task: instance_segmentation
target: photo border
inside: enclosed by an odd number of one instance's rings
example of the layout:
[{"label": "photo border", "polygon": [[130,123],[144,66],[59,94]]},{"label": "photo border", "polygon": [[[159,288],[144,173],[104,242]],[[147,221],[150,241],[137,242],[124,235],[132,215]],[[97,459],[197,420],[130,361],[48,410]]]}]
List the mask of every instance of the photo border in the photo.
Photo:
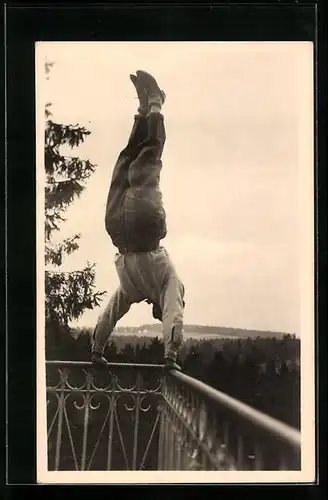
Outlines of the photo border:
[{"label": "photo border", "polygon": [[[6,194],[7,232],[6,258],[7,266],[7,357],[7,434],[7,484],[36,484],[35,454],[36,430],[36,365],[35,361],[36,343],[36,295],[30,291],[35,289],[36,263],[35,237],[36,216],[35,211],[35,96],[34,43],[38,41],[55,40],[75,41],[110,40],[107,33],[112,33],[114,40],[139,39],[147,41],[158,35],[163,40],[178,39],[172,28],[178,29],[180,41],[213,39],[220,32],[220,41],[252,40],[269,38],[282,39],[309,39],[315,42],[316,51],[318,44],[315,26],[317,13],[315,5],[300,1],[297,5],[287,2],[268,6],[261,3],[248,4],[190,5],[140,6],[122,3],[103,6],[30,6],[8,5],[5,12],[6,32],[7,122]],[[316,191],[318,195],[326,179],[316,165]],[[152,12],[152,19],[158,19],[153,28],[142,23],[146,12]],[[320,221],[317,213],[324,212],[324,202],[316,196],[317,232]],[[321,295],[318,257],[316,261],[317,294]],[[317,346],[322,344],[323,335],[319,340],[318,333],[323,324],[316,321]],[[323,250],[324,240],[319,238],[317,242],[317,253]],[[319,133],[316,150],[323,144],[323,135]],[[30,461],[33,470],[28,470],[26,456],[33,457]],[[175,24],[170,24],[170,16],[175,17]],[[201,34],[200,25],[206,30]],[[134,28],[129,30],[131,21]],[[23,291],[24,300],[20,300]]]}]

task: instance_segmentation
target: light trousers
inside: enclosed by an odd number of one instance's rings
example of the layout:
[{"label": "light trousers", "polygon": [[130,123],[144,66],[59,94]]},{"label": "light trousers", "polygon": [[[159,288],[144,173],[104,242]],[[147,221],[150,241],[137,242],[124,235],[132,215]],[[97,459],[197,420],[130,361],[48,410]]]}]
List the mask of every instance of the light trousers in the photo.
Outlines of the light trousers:
[{"label": "light trousers", "polygon": [[105,309],[99,318],[94,332],[93,343],[93,350],[102,354],[110,336],[117,323],[129,310],[132,304],[148,300],[160,306],[162,313],[162,317],[164,344],[164,356],[175,360],[183,338],[184,287],[165,248],[160,246],[157,250],[147,252],[116,254],[115,263],[120,282],[120,285],[111,298]]}]

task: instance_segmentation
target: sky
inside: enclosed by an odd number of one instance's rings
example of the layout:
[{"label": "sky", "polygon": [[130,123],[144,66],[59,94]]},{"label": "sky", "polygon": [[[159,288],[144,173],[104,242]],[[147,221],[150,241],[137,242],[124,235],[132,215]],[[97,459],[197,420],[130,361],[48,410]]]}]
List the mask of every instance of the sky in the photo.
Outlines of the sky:
[{"label": "sky", "polygon": [[[60,239],[81,232],[80,249],[64,261],[62,270],[80,269],[88,262],[96,262],[96,284],[98,289],[108,291],[107,301],[119,283],[114,264],[115,249],[105,230],[104,219],[107,194],[114,164],[130,133],[138,102],[129,74],[141,68],[152,73],[165,91],[167,100],[163,108],[167,137],[163,158],[161,185],[167,217],[168,234],[163,243],[169,252],[186,289],[185,323],[300,333],[303,273],[305,266],[311,277],[311,253],[307,252],[304,266],[304,243],[311,241],[311,179],[313,167],[310,154],[305,154],[305,145],[311,144],[311,134],[303,131],[311,130],[312,68],[312,45],[308,43],[236,43],[181,42],[158,43],[49,42],[37,44],[37,103],[39,120],[43,120],[45,102],[52,102],[53,119],[59,123],[84,125],[92,131],[82,146],[71,153],[98,165],[82,196],[66,211],[66,218],[59,235]],[[137,303],[118,325],[135,326],[153,322],[150,306]],[[99,308],[85,313],[78,325],[94,326],[101,311]],[[44,65],[45,60],[55,62],[48,81],[44,78]]]}]

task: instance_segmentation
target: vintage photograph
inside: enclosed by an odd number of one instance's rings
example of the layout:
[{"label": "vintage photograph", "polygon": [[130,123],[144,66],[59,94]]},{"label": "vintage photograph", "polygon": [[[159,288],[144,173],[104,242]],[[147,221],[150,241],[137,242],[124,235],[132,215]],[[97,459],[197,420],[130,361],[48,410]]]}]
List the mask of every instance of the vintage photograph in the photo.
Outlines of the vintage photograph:
[{"label": "vintage photograph", "polygon": [[291,482],[315,479],[314,224],[313,44],[306,42],[37,42],[36,47],[37,186],[38,270],[38,334],[37,373],[38,482],[44,483]]}]

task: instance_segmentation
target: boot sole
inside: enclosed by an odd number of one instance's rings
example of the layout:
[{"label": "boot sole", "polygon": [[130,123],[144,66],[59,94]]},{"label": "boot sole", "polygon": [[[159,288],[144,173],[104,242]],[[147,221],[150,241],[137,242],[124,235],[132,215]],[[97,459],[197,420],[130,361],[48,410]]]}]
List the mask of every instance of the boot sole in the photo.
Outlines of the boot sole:
[{"label": "boot sole", "polygon": [[140,81],[146,90],[149,90],[150,93],[152,93],[160,95],[163,102],[164,103],[166,96],[163,90],[161,90],[155,78],[150,74],[142,70],[139,70],[136,72],[138,79],[139,77]]}]

